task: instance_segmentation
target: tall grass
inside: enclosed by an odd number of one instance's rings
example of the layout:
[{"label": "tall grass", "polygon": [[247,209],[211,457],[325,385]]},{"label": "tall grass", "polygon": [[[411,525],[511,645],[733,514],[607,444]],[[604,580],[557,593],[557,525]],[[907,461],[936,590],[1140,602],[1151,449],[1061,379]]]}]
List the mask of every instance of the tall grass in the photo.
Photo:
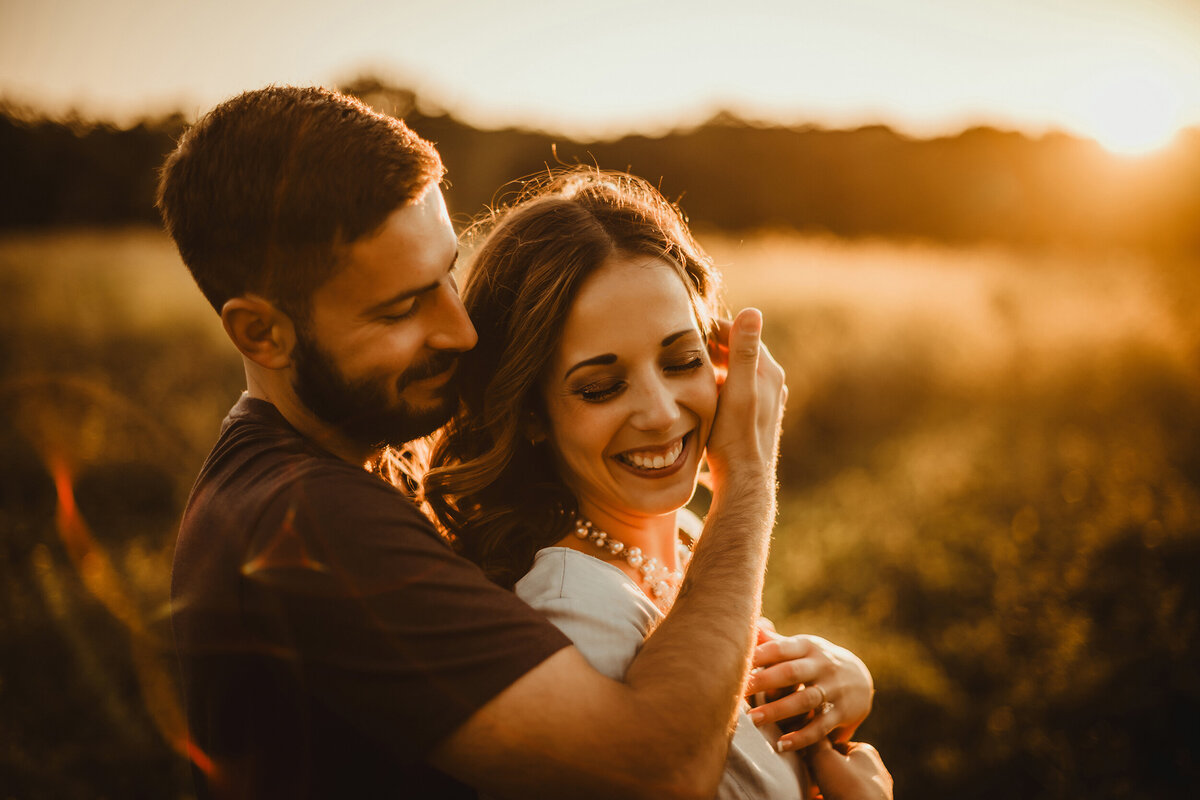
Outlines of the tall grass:
[{"label": "tall grass", "polygon": [[1194,717],[1200,697],[1190,676],[1200,659],[1200,605],[1194,575],[1200,574],[1200,332],[1193,310],[1200,296],[1194,264],[1166,263],[1133,254],[1024,253],[991,248],[953,249],[933,245],[762,238],[744,242],[715,238],[708,245],[726,269],[734,304],[757,302],[767,308],[768,338],[788,369],[791,396],[782,451],[782,504],[766,604],[784,629],[816,631],[854,647],[873,668],[879,693],[876,713],[863,732],[879,744],[906,793],[944,797],[1171,797],[1200,778]]},{"label": "tall grass", "polygon": [[[813,631],[853,647],[873,668],[879,696],[863,735],[881,747],[903,797],[1168,797],[1200,778],[1196,729],[1200,553],[1200,329],[1191,312],[1200,296],[1195,265],[1132,253],[1086,254],[766,234],[742,240],[713,234],[702,239],[725,271],[730,307],[754,304],[766,311],[768,342],[787,370],[790,393],[781,464],[781,513],[768,578],[766,608],[785,632]],[[0,238],[0,519],[4,531],[0,557],[0,782],[12,796],[185,796],[190,792],[178,746],[179,726],[166,603],[171,543],[187,489],[243,381],[238,360],[165,237],[154,229],[70,231]]]}]

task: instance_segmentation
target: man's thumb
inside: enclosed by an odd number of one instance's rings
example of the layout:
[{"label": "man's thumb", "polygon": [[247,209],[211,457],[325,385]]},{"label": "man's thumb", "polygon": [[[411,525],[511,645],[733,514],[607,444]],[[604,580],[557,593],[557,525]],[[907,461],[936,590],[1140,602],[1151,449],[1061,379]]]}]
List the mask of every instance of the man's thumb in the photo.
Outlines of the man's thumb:
[{"label": "man's thumb", "polygon": [[751,379],[756,372],[759,355],[762,324],[762,313],[753,307],[742,310],[733,321],[729,341],[729,362],[727,384],[731,381],[735,382],[740,379]]}]

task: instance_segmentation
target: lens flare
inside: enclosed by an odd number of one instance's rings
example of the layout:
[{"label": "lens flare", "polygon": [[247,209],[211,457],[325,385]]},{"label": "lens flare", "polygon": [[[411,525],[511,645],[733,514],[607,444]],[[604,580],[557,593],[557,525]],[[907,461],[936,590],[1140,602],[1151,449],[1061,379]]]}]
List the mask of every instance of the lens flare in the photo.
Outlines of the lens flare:
[{"label": "lens flare", "polygon": [[57,498],[56,526],[63,544],[85,587],[130,633],[131,659],[146,708],[160,733],[176,752],[192,761],[201,770],[212,777],[214,770],[213,762],[190,738],[174,682],[162,664],[159,645],[149,631],[135,602],[125,589],[122,581],[109,556],[94,538],[76,503],[71,470],[65,458],[55,456],[49,460]]},{"label": "lens flare", "polygon": [[276,532],[263,548],[244,563],[242,567],[242,574],[248,577],[264,570],[273,569],[301,569],[322,572],[329,572],[328,566],[311,557],[307,546],[302,537],[298,536],[294,528],[295,508],[290,506],[284,519]]}]

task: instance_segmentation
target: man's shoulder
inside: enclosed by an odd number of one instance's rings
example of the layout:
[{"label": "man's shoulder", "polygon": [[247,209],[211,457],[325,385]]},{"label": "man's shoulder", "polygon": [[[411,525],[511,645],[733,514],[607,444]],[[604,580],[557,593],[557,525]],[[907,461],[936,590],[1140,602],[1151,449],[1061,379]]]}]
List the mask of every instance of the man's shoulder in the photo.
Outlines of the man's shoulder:
[{"label": "man's shoulder", "polygon": [[222,426],[220,437],[207,458],[197,481],[197,486],[210,482],[219,484],[222,491],[261,495],[268,498],[282,491],[301,489],[310,496],[343,496],[346,492],[390,498],[401,506],[412,508],[412,503],[398,490],[377,476],[322,449],[292,428],[273,406],[265,401],[243,396],[231,411]]},{"label": "man's shoulder", "polygon": [[181,526],[180,543],[185,545],[192,537],[201,537],[209,547],[221,540],[243,548],[265,531],[270,534],[284,525],[300,531],[357,531],[359,536],[395,535],[398,529],[441,541],[432,525],[408,496],[375,474],[321,450],[290,427],[270,404],[243,397],[231,412],[193,488]]},{"label": "man's shoulder", "polygon": [[245,468],[249,465],[256,465],[265,472],[276,462],[285,462],[293,469],[338,471],[342,467],[352,468],[352,466],[322,450],[292,427],[271,403],[243,395],[224,420],[218,437],[202,469],[201,480],[207,473],[232,468]]}]

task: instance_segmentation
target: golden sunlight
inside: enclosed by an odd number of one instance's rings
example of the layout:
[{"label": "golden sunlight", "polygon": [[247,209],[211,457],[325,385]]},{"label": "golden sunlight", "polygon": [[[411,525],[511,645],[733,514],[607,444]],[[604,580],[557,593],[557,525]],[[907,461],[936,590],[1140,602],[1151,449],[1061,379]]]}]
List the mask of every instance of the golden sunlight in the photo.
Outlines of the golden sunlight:
[{"label": "golden sunlight", "polygon": [[1167,146],[1182,127],[1181,116],[1182,100],[1179,84],[1164,72],[1151,70],[1147,64],[1132,68],[1113,70],[1096,81],[1076,114],[1080,131],[1094,139],[1111,152],[1121,155],[1145,155]]}]

